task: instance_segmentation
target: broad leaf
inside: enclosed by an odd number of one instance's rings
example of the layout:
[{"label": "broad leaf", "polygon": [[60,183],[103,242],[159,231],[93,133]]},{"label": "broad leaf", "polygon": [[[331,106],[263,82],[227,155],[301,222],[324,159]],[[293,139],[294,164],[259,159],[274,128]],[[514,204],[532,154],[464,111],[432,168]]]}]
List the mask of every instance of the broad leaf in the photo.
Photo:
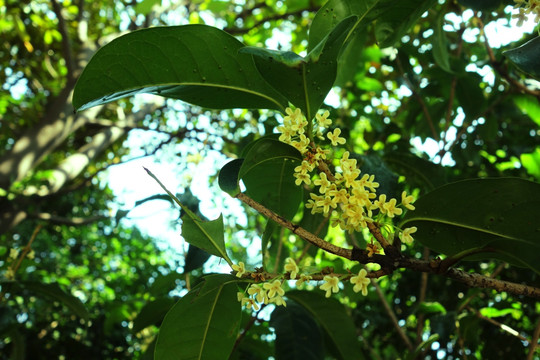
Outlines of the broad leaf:
[{"label": "broad leaf", "polygon": [[170,291],[177,289],[179,280],[185,279],[185,275],[180,273],[175,272],[171,272],[165,275],[158,275],[152,284],[149,289],[149,293],[154,296],[157,297],[168,295]]},{"label": "broad leaf", "polygon": [[359,18],[352,30],[361,29],[370,24],[374,24],[376,37],[380,47],[382,48],[394,45],[422,15],[426,11],[431,7],[437,3],[436,0],[402,0],[398,2],[391,0],[330,0],[318,11],[312,23],[309,36],[308,51],[314,49],[321,41],[328,32],[338,23],[351,15],[355,15]]},{"label": "broad leaf", "polygon": [[302,110],[308,120],[312,119],[335,82],[337,71],[337,59],[340,51],[348,36],[350,30],[356,21],[356,17],[352,16],[343,20],[304,58],[289,51],[285,52],[251,47],[244,48],[240,52],[253,54],[256,65],[262,76],[278,91],[286,97],[288,101]]},{"label": "broad leaf", "polygon": [[224,233],[223,220],[221,214],[218,219],[210,221],[203,221],[184,205],[180,202],[178,198],[171,193],[152,172],[145,168],[147,172],[176,203],[181,207],[184,212],[184,216],[182,216],[182,236],[187,242],[196,246],[213,255],[223,258],[230,264],[232,263],[226,252],[224,241]]},{"label": "broad leaf", "polygon": [[146,304],[140,311],[133,323],[133,332],[137,333],[149,326],[154,325],[159,326],[169,309],[173,306],[175,302],[174,298],[165,297],[161,297],[154,300]]},{"label": "broad leaf", "polygon": [[519,68],[523,71],[536,79],[540,79],[540,36],[533,39],[522,45],[517,48],[513,49],[503,52],[504,55]]},{"label": "broad leaf", "polygon": [[323,340],[322,334],[312,315],[302,307],[293,302],[287,302],[287,307],[277,307],[272,313],[270,321],[270,325],[275,329],[276,339],[275,344],[276,360],[322,360],[324,356],[322,344]]},{"label": "broad leaf", "polygon": [[443,167],[423,158],[411,154],[400,152],[392,152],[386,154],[384,157],[384,162],[393,170],[398,174],[405,176],[409,185],[415,187],[419,187],[423,189],[432,190],[446,183],[446,177]]},{"label": "broad leaf", "polygon": [[294,216],[302,199],[302,187],[295,185],[294,168],[300,165],[302,158],[300,152],[291,146],[272,138],[262,138],[254,143],[248,150],[239,172],[239,176],[246,186],[246,194],[283,217],[290,219]]},{"label": "broad leaf", "polygon": [[220,360],[228,358],[236,339],[241,317],[241,306],[237,299],[237,281],[231,275],[211,275],[204,278],[204,282],[191,291],[177,302],[165,316],[156,343],[155,358],[161,360],[180,360],[184,359],[213,360]]},{"label": "broad leaf", "polygon": [[241,108],[263,108],[283,110],[287,105],[287,101],[269,85],[260,75],[254,65],[251,56],[237,52],[244,45],[232,36],[219,29],[204,25],[187,25],[183,26],[157,27],[135,31],[114,40],[99,50],[85,68],[76,85],[73,98],[73,105],[78,111],[139,93],[148,93],[181,100],[205,107],[218,109]]},{"label": "broad leaf", "polygon": [[218,183],[222,191],[226,192],[233,197],[240,193],[239,180],[239,172],[242,165],[244,159],[236,159],[229,162],[222,167],[219,173],[218,179]]},{"label": "broad leaf", "polygon": [[[540,224],[538,220],[538,210],[540,206],[540,184],[518,178],[497,178],[495,179],[478,179],[462,181],[446,185],[431,192],[417,200],[414,204],[417,210],[407,213],[400,224],[401,228],[416,226],[418,230],[413,237],[426,246],[443,254],[450,255],[487,248],[490,252],[483,253],[482,258],[492,258],[501,259],[517,265],[529,267],[540,274],[540,264],[537,257],[540,252]],[[475,255],[469,259],[478,259]]]},{"label": "broad leaf", "polygon": [[447,72],[452,73],[450,65],[450,58],[448,50],[448,45],[445,33],[443,29],[445,13],[441,12],[437,17],[436,22],[433,29],[434,32],[433,37],[433,48],[432,53],[435,61],[438,66],[442,69]]},{"label": "broad leaf", "polygon": [[346,311],[344,306],[336,300],[332,298],[326,298],[321,294],[316,292],[295,290],[286,293],[287,298],[291,299],[302,306],[309,312],[332,341],[341,359],[355,359],[360,360],[364,358],[356,333],[355,326],[352,319]]},{"label": "broad leaf", "polygon": [[190,243],[187,253],[185,257],[184,269],[182,270],[186,273],[202,267],[210,257],[209,253],[197,247]]}]

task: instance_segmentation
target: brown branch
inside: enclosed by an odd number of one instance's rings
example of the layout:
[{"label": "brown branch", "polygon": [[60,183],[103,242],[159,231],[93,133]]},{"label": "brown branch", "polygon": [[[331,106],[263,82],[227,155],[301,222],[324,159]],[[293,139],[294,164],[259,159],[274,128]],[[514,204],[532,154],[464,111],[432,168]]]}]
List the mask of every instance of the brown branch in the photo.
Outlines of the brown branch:
[{"label": "brown branch", "polygon": [[274,14],[267,17],[256,22],[248,28],[229,27],[222,29],[226,32],[233,35],[240,35],[245,34],[252,30],[257,28],[267,22],[288,19],[286,18],[298,16],[307,11],[310,12],[315,12],[320,8],[316,6],[311,6],[308,8],[299,10],[285,13],[281,14]]},{"label": "brown branch", "polygon": [[538,341],[540,337],[540,318],[539,318],[531,339],[529,343],[529,351],[527,356],[527,360],[533,360],[536,349],[538,346]]},{"label": "brown branch", "polygon": [[528,339],[521,335],[517,330],[513,329],[508,326],[497,321],[491,318],[484,316],[477,310],[469,306],[468,305],[467,309],[474,313],[478,318],[486,321],[496,326],[509,334],[518,338],[522,341],[528,341]]},{"label": "brown branch", "polygon": [[68,32],[65,20],[62,14],[62,8],[60,4],[55,0],[51,0],[52,7],[55,14],[58,20],[58,30],[62,37],[62,52],[64,59],[66,63],[68,80],[73,80],[75,77],[75,63],[72,54],[72,49]]},{"label": "brown branch", "polygon": [[397,318],[394,312],[386,300],[382,291],[379,285],[372,279],[371,283],[375,288],[377,295],[383,306],[393,325],[401,339],[403,340],[409,351],[413,351],[413,345],[403,330],[399,325]]},{"label": "brown branch", "polygon": [[[424,302],[426,298],[427,285],[428,281],[428,273],[424,271],[421,275],[420,289],[418,301],[420,303]],[[418,319],[416,335],[416,345],[420,344],[422,341],[422,335],[424,328],[424,323],[425,315],[426,314],[422,313],[418,315]],[[428,247],[424,247],[423,254],[423,260],[426,261],[429,259],[429,255],[430,251]]]},{"label": "brown branch", "polygon": [[343,248],[332,244],[311,233],[303,228],[282,217],[249,197],[243,193],[239,193],[235,197],[261,214],[277,223],[279,225],[288,229],[292,232],[313,245],[325,251],[347,259],[357,261],[362,264],[373,263],[378,263],[381,267],[381,273],[388,274],[397,268],[407,268],[419,272],[433,273],[445,276],[461,282],[471,287],[480,288],[489,288],[501,292],[506,292],[518,295],[526,296],[540,299],[540,288],[500,280],[474,273],[468,273],[462,270],[453,268],[448,269],[444,265],[443,261],[439,259],[428,261],[405,257],[390,244],[387,249],[386,255],[375,254],[369,257],[367,251],[355,248],[351,249]]},{"label": "brown branch", "polygon": [[408,77],[405,73],[401,62],[397,56],[396,58],[396,62],[401,75],[405,81],[411,91],[413,95],[419,103],[421,107],[429,127],[433,137],[437,141],[441,139],[439,135],[436,131],[433,121],[426,104],[424,100],[416,90],[415,86],[412,83]]}]

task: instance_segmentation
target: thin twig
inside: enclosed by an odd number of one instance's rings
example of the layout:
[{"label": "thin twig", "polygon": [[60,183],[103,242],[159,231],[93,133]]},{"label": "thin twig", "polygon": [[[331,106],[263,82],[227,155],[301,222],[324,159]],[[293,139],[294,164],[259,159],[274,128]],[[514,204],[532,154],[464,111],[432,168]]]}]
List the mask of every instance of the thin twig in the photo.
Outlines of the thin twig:
[{"label": "thin twig", "polygon": [[531,339],[529,343],[529,351],[527,356],[527,360],[533,360],[535,352],[538,347],[538,341],[540,337],[540,318],[539,318]]},{"label": "thin twig", "polygon": [[414,350],[413,349],[413,345],[403,330],[399,325],[397,318],[395,314],[388,304],[380,287],[374,280],[371,280],[371,284],[375,287],[376,292],[385,310],[398,334],[405,344],[410,351]]}]

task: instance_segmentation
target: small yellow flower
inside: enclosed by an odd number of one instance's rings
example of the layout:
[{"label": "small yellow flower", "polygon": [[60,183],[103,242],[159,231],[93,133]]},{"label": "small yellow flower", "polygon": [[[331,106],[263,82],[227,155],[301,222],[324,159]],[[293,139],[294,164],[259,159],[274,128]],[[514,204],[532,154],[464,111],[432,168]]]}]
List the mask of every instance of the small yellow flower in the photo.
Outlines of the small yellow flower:
[{"label": "small yellow flower", "polygon": [[402,202],[403,206],[412,211],[413,210],[415,210],[415,206],[410,203],[414,201],[414,197],[411,195],[407,195],[406,191],[403,191],[401,195],[402,199]]},{"label": "small yellow flower", "polygon": [[12,248],[11,247],[9,254],[9,258],[14,259],[16,259],[17,258],[19,254],[19,250]]},{"label": "small yellow flower", "polygon": [[259,310],[259,306],[255,301],[255,300],[248,297],[244,297],[241,301],[241,305],[245,306],[249,309],[252,308],[255,310]]},{"label": "small yellow flower", "polygon": [[317,122],[318,126],[325,128],[327,128],[331,125],[332,121],[333,120],[327,118],[330,114],[328,110],[327,110],[322,114],[317,114],[315,115]]},{"label": "small yellow flower", "polygon": [[392,218],[396,215],[401,215],[403,211],[401,208],[397,208],[396,206],[397,200],[393,198],[386,202],[383,206],[388,217]]},{"label": "small yellow flower", "polygon": [[245,265],[243,262],[239,262],[238,265],[234,264],[230,267],[235,271],[236,271],[236,277],[241,278],[246,272]]},{"label": "small yellow flower", "polygon": [[408,228],[404,229],[402,233],[401,234],[401,238],[402,242],[408,244],[408,245],[412,244],[413,240],[413,238],[411,235],[411,234],[416,232],[417,231],[417,227],[413,227],[415,226]]},{"label": "small yellow flower", "polygon": [[371,244],[367,244],[366,249],[368,253],[368,257],[372,257],[373,255],[378,253],[379,249],[376,243],[369,243]]},{"label": "small yellow flower", "polygon": [[295,174],[293,175],[296,179],[295,181],[295,185],[299,186],[303,183],[307,184],[305,185],[310,185],[311,183],[311,178],[309,174],[301,172],[297,173],[293,173]]},{"label": "small yellow flower", "polygon": [[272,298],[271,298],[269,302],[272,303],[273,303],[278,306],[285,306],[286,308],[286,303],[283,298],[283,297],[278,295]]},{"label": "small yellow flower", "polygon": [[267,295],[269,299],[271,299],[276,296],[276,294],[280,296],[283,296],[285,292],[284,291],[282,287],[282,284],[280,280],[275,280],[272,282],[263,284],[264,289],[267,290]]},{"label": "small yellow flower", "polygon": [[266,296],[266,292],[261,285],[252,284],[248,289],[248,294],[254,297],[257,301],[261,303],[266,302],[265,300]]},{"label": "small yellow flower", "polygon": [[346,143],[346,139],[339,136],[341,133],[341,129],[337,128],[332,132],[327,133],[327,136],[330,141],[331,139],[332,146],[338,146],[338,144],[341,144],[342,145]]},{"label": "small yellow flower", "polygon": [[14,280],[15,276],[15,272],[14,271],[11,267],[6,270],[5,276],[7,280]]},{"label": "small yellow flower", "polygon": [[26,256],[28,259],[33,260],[35,258],[35,254],[34,250],[31,250]]},{"label": "small yellow flower", "polygon": [[317,179],[313,181],[314,185],[321,187],[319,189],[319,190],[321,194],[325,194],[332,184],[327,178],[327,177],[326,173],[322,172],[319,175],[319,179]]},{"label": "small yellow flower", "polygon": [[312,278],[312,276],[306,275],[300,275],[300,278],[295,282],[296,287],[300,287],[302,285],[306,282],[310,281]]},{"label": "small yellow flower", "polygon": [[338,277],[329,275],[325,275],[323,279],[325,282],[320,287],[321,290],[326,291],[325,297],[330,297],[332,292],[336,294],[339,290],[339,282],[340,282]]},{"label": "small yellow flower", "polygon": [[357,293],[361,291],[363,296],[366,296],[368,292],[367,286],[369,285],[370,281],[366,276],[367,276],[367,272],[365,269],[361,269],[357,276],[355,276],[351,277],[350,281],[353,285],[354,283],[353,291]]},{"label": "small yellow flower", "polygon": [[284,267],[285,271],[289,272],[290,274],[290,279],[296,279],[296,277],[299,271],[299,268],[295,261],[291,258],[289,257],[287,258],[286,258]]}]

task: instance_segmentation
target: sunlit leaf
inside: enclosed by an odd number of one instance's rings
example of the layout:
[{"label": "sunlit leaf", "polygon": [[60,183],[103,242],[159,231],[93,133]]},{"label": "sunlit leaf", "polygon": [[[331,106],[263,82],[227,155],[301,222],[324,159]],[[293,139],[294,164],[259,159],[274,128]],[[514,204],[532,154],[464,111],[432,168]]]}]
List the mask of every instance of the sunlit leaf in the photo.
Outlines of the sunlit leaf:
[{"label": "sunlit leaf", "polygon": [[202,284],[191,291],[177,302],[166,315],[161,326],[156,344],[155,359],[166,360],[196,359],[201,360],[220,360],[228,358],[236,339],[241,317],[241,306],[236,294],[238,287],[235,278],[229,275],[210,275],[205,278]]},{"label": "sunlit leaf", "polygon": [[302,110],[308,120],[312,119],[335,82],[337,71],[337,59],[340,51],[348,36],[349,31],[356,21],[356,17],[352,16],[343,20],[304,58],[289,51],[280,51],[249,47],[243,48],[241,52],[252,54],[258,69],[263,77],[278,91],[286,97],[289,102]]},{"label": "sunlit leaf", "polygon": [[244,45],[232,36],[219,29],[204,25],[186,25],[184,26],[156,27],[135,31],[118,38],[101,48],[94,56],[83,71],[76,85],[73,100],[74,106],[78,111],[139,93],[149,93],[177,99],[205,107],[219,109],[242,108],[265,108],[283,110],[287,104],[286,100],[265,82],[254,66],[251,56],[237,52]]},{"label": "sunlit leaf", "polygon": [[364,359],[361,347],[356,335],[355,326],[351,318],[345,310],[345,307],[336,300],[332,298],[325,298],[321,293],[310,291],[302,291],[294,290],[286,293],[287,298],[291,299],[303,307],[310,313],[334,344],[338,357],[345,360],[350,359],[355,359],[359,360]]},{"label": "sunlit leaf", "polygon": [[[407,212],[400,225],[401,228],[413,226],[418,227],[418,232],[414,234],[414,238],[426,246],[443,254],[452,255],[464,252],[486,250],[481,256],[485,258],[501,259],[516,265],[529,267],[540,274],[540,264],[537,257],[540,252],[540,224],[538,220],[538,210],[540,206],[540,184],[518,178],[496,178],[494,179],[478,179],[461,181],[443,186],[418,199],[415,203],[416,211]],[[468,259],[479,259],[477,255]]]},{"label": "sunlit leaf", "polygon": [[184,213],[182,217],[182,236],[187,242],[196,246],[211,254],[225,259],[229,264],[232,263],[226,252],[224,241],[224,228],[222,215],[217,219],[210,221],[203,221],[183,204],[179,200],[178,198],[171,193],[151,171],[145,169],[147,172],[161,187],[182,209]]},{"label": "sunlit leaf", "polygon": [[441,313],[442,314],[446,314],[446,310],[444,306],[440,303],[436,301],[434,302],[421,302],[419,305],[419,309],[418,309],[420,313],[431,314]]}]

